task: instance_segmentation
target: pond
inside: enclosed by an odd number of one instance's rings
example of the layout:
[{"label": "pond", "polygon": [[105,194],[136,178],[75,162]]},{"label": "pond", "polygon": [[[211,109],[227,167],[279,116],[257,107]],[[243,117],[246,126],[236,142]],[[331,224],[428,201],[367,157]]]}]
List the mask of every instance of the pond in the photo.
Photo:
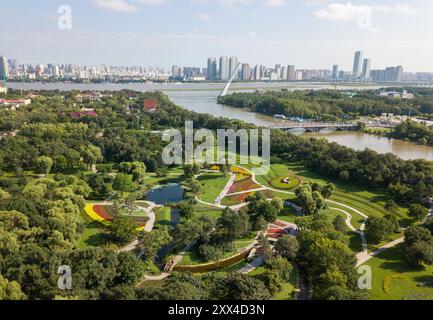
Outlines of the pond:
[{"label": "pond", "polygon": [[[159,186],[152,189],[147,193],[146,198],[147,200],[155,203],[158,205],[165,205],[171,203],[175,203],[184,200],[184,191],[183,187],[179,184],[169,184],[164,186]],[[173,227],[180,223],[180,212],[176,209],[171,209],[171,218],[170,220]]]},{"label": "pond", "polygon": [[183,187],[179,184],[167,184],[169,185],[155,187],[148,192],[146,196],[147,200],[155,203],[158,205],[164,205],[169,203],[173,203],[181,201],[184,199],[184,191]]}]

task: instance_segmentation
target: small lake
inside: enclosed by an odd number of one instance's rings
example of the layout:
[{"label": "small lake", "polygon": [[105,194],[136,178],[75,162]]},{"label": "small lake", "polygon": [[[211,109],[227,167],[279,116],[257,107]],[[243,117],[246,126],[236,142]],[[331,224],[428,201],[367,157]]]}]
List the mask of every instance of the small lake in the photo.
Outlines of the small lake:
[{"label": "small lake", "polygon": [[[155,203],[158,205],[165,205],[171,203],[175,203],[184,200],[184,191],[183,187],[179,184],[170,184],[163,186],[159,186],[152,189],[147,193],[146,198],[147,200]],[[180,223],[180,215],[179,210],[175,209],[171,209],[171,217],[170,221],[172,226],[175,227]]]},{"label": "small lake", "polygon": [[183,187],[179,184],[170,184],[163,186],[159,186],[152,189],[147,193],[146,198],[147,200],[155,203],[158,205],[165,205],[165,204],[178,202],[184,199],[184,191]]}]

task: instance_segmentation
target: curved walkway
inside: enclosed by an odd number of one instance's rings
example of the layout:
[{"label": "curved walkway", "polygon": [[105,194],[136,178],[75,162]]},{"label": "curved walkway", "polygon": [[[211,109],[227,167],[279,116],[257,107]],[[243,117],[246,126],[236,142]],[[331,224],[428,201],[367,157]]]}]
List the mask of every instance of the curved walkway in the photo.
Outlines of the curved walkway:
[{"label": "curved walkway", "polygon": [[[148,220],[144,229],[145,232],[150,232],[153,230],[156,218],[154,211],[155,208],[159,207],[159,206],[152,202],[148,201],[137,201],[137,203],[145,203],[149,206],[147,208],[137,205],[138,211],[142,211],[147,213],[149,220]],[[129,252],[133,251],[139,246],[140,242],[137,238],[135,240],[126,246],[118,250],[119,254],[121,252]]]}]

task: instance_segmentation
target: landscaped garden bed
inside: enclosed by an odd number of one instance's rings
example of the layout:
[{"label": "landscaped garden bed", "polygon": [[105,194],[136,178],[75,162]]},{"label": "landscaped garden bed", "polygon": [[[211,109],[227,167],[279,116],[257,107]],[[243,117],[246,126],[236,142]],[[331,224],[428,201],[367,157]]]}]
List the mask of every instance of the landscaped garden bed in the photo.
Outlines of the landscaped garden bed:
[{"label": "landscaped garden bed", "polygon": [[[110,212],[110,208],[109,206],[93,204],[87,204],[85,207],[85,211],[88,216],[93,220],[98,222],[106,226],[110,226],[110,225],[114,218]],[[133,221],[138,225],[137,231],[142,231],[146,225],[147,221],[147,217],[133,217]]]},{"label": "landscaped garden bed", "polygon": [[268,182],[270,186],[276,189],[285,190],[290,190],[300,185],[301,182],[299,178],[292,176],[281,176],[272,179]]},{"label": "landscaped garden bed", "polygon": [[257,189],[261,188],[261,186],[254,182],[251,176],[244,175],[240,174],[237,174],[237,178],[235,182],[233,184],[229,191],[229,195],[231,193],[236,193],[251,190]]}]

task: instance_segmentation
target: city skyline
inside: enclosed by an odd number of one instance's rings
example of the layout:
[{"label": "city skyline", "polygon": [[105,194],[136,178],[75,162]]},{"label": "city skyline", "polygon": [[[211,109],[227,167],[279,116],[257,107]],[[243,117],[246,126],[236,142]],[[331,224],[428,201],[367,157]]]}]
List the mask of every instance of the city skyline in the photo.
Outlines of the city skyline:
[{"label": "city skyline", "polygon": [[390,0],[345,2],[301,0],[292,2],[281,0],[220,0],[216,1],[188,0],[181,4],[172,0],[100,0],[90,1],[78,0],[71,3],[72,30],[59,30],[57,8],[65,2],[56,0],[49,3],[40,3],[36,6],[33,2],[4,3],[0,15],[0,41],[8,45],[0,49],[0,53],[30,63],[52,62],[57,64],[68,63],[87,65],[105,64],[116,65],[155,65],[170,68],[173,64],[184,65],[195,65],[198,60],[203,67],[202,57],[215,56],[236,56],[259,65],[271,65],[278,61],[294,64],[301,68],[328,69],[337,62],[342,70],[350,70],[353,62],[346,52],[359,50],[369,53],[374,59],[375,68],[384,68],[390,65],[404,65],[407,70],[413,72],[433,72],[433,61],[427,57],[433,55],[432,30],[429,15],[433,10],[433,4],[425,0],[396,3]]}]

